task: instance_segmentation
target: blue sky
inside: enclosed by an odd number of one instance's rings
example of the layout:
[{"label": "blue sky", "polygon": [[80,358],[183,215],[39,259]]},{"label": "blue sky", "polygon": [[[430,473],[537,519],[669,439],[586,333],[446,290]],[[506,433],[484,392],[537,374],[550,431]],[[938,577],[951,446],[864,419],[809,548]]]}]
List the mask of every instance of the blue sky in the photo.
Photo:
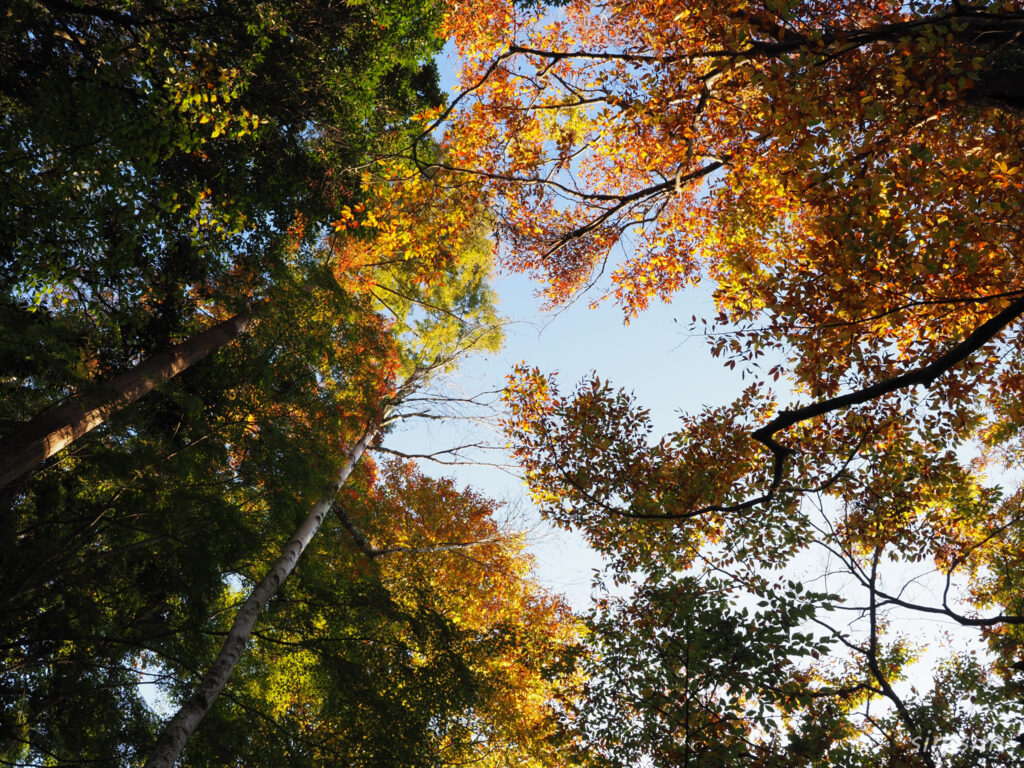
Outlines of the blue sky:
[{"label": "blue sky", "polygon": [[[496,281],[501,312],[510,322],[506,329],[506,343],[499,354],[469,358],[457,373],[456,382],[468,395],[500,389],[513,366],[521,360],[546,372],[558,371],[563,392],[593,373],[635,394],[640,405],[650,410],[657,435],[674,429],[677,423],[677,412],[730,401],[742,387],[739,375],[727,370],[709,354],[705,340],[687,335],[690,316],[711,313],[710,285],[680,293],[672,305],[656,304],[626,326],[620,309],[608,301],[591,310],[588,305],[599,293],[590,294],[568,307],[546,312],[541,310],[542,300],[536,296],[537,284],[520,275],[500,275]],[[422,461],[424,472],[452,477],[486,495],[506,502],[516,523],[530,529],[540,577],[548,587],[565,593],[577,609],[587,607],[592,571],[602,563],[578,537],[541,525],[521,480],[500,469],[483,467],[443,466]],[[504,437],[479,425],[467,425],[454,420],[447,424],[414,422],[388,439],[386,446],[411,453],[427,453],[478,440],[503,445]],[[508,461],[503,455],[486,454],[480,460]]]}]

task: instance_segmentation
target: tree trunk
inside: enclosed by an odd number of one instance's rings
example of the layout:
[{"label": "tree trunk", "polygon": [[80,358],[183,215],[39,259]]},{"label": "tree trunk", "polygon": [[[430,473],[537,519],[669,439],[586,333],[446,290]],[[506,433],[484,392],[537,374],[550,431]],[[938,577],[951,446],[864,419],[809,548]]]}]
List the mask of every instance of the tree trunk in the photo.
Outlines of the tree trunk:
[{"label": "tree trunk", "polygon": [[251,324],[252,318],[248,312],[243,312],[165,351],[152,356],[129,371],[120,374],[104,384],[105,392],[98,400],[94,397],[81,397],[59,405],[36,417],[5,439],[0,446],[0,488],[4,487],[100,424],[111,414],[132,403],[245,332]]},{"label": "tree trunk", "polygon": [[299,558],[334,504],[334,497],[347,479],[365,450],[381,428],[380,420],[371,424],[351,451],[330,494],[315,505],[270,569],[250,594],[235,619],[220,652],[192,695],[165,725],[143,768],[172,768],[189,738],[206,714],[229,679],[245,647],[258,618],[268,601],[293,570]]}]

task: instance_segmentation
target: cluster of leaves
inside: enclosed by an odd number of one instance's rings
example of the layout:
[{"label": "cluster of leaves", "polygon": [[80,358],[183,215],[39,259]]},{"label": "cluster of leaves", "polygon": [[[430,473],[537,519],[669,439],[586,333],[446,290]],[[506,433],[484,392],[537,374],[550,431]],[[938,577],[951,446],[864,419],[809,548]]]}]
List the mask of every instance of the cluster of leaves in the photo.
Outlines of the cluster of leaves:
[{"label": "cluster of leaves", "polygon": [[358,175],[349,171],[412,111],[440,101],[433,65],[422,62],[438,48],[436,3],[416,0],[372,4],[319,2],[298,3],[196,2],[174,0],[164,3],[14,3],[2,19],[3,50],[0,59],[0,144],[3,148],[2,239],[3,291],[49,307],[70,304],[127,333],[124,344],[164,345],[194,310],[188,287],[221,278],[232,266],[272,279],[282,249],[277,242],[300,214],[316,237],[341,202],[359,197]]},{"label": "cluster of leaves", "polygon": [[408,385],[448,369],[469,349],[494,349],[501,340],[490,279],[492,249],[477,189],[386,156],[405,136],[410,115],[441,103],[432,63],[441,11],[435,2],[65,2],[14,2],[0,21],[0,144],[3,148],[0,241],[0,439],[19,438],[28,419],[62,401],[102,401],[113,373],[126,375],[156,351],[183,346],[213,324],[245,313],[252,320],[235,344],[222,343],[139,401],[107,410],[99,427],[0,492],[0,762],[22,765],[138,765],[153,748],[166,708],[187,701],[215,658],[241,604],[314,505],[329,497],[338,506],[292,580],[274,597],[229,685],[185,751],[188,764],[432,766],[465,763],[543,765],[573,747],[560,701],[578,693],[581,628],[564,605],[535,586],[521,539],[498,526],[496,504],[398,464],[381,473],[365,459],[336,499],[339,471],[367,435],[381,441]]},{"label": "cluster of leaves", "polygon": [[[829,595],[804,593],[801,584],[764,585],[756,609],[734,606],[735,585],[721,580],[677,576],[639,589],[630,601],[610,599],[596,618],[595,627],[601,653],[589,694],[595,705],[585,714],[586,726],[617,764],[634,764],[646,756],[661,765],[729,766],[742,759],[765,766],[764,756],[780,749],[779,727],[797,705],[836,693],[819,684],[808,686],[808,678],[795,664],[802,657],[818,657],[829,650],[829,643],[799,630]],[[853,685],[840,693],[846,703],[862,695],[862,686]],[[853,740],[858,733],[848,728],[842,739]],[[635,713],[626,722],[622,728],[622,712]],[[819,719],[813,727],[827,729]],[[804,764],[794,759],[785,765]]]},{"label": "cluster of leaves", "polygon": [[[838,730],[823,729],[808,764],[871,762],[863,740],[847,743],[850,726],[893,760],[926,766],[970,764],[974,748],[995,764],[1013,764],[1020,710],[1011,667],[1021,658],[1020,491],[995,487],[989,477],[1020,468],[1021,212],[1024,208],[1024,56],[1019,37],[1024,11],[1016,2],[705,2],[682,7],[657,0],[540,4],[479,0],[446,18],[465,61],[461,75],[467,90],[452,116],[450,162],[481,178],[513,269],[536,275],[553,303],[566,300],[598,279],[617,243],[630,245],[629,255],[611,268],[611,295],[627,318],[701,280],[712,281],[717,315],[692,321],[724,363],[751,383],[734,402],[683,416],[678,430],[660,440],[634,398],[595,378],[566,396],[541,372],[522,369],[510,379],[508,428],[538,503],[556,522],[580,529],[610,559],[618,583],[662,587],[688,568],[701,582],[724,573],[744,585],[764,570],[795,568],[817,550],[851,581],[847,607],[861,638],[851,638],[833,611],[815,614],[866,694],[851,707],[839,694],[799,704],[798,723],[844,722]],[[896,685],[914,656],[896,639],[883,641],[887,616],[897,610],[979,629],[990,654],[983,664],[953,656],[930,694]],[[911,566],[932,570],[941,604],[908,598],[899,577]],[[977,687],[970,706],[939,701]],[[994,737],[984,745],[968,745],[984,721]],[[774,747],[753,760],[787,766]],[[935,713],[947,704],[973,724]],[[778,749],[804,741],[798,725]],[[884,716],[869,709],[881,697]]]},{"label": "cluster of leaves", "polygon": [[[398,461],[386,465],[375,488],[366,494],[350,487],[338,500],[346,520],[365,536],[364,543],[373,554],[374,570],[399,610],[428,612],[442,619],[453,640],[446,652],[459,651],[466,682],[473,690],[473,708],[455,709],[447,721],[437,716],[443,709],[421,708],[430,715],[441,764],[504,765],[514,755],[521,765],[538,767],[561,763],[570,764],[570,734],[563,723],[560,704],[576,699],[582,681],[575,660],[582,651],[583,628],[562,600],[545,592],[529,579],[533,559],[525,551],[525,536],[498,525],[500,505],[472,491],[457,489],[451,480],[426,478],[411,463]],[[421,667],[429,665],[429,655],[415,654],[414,663]],[[332,549],[337,545],[325,537],[318,546]],[[309,564],[328,562],[327,558],[313,557]],[[349,538],[349,531],[338,530],[339,539]],[[408,695],[422,695],[413,689]]]},{"label": "cluster of leaves", "polygon": [[[340,513],[329,518],[293,576],[269,605],[224,704],[214,710],[188,747],[184,759],[190,764],[216,764],[235,759],[291,765],[450,765],[471,762],[500,765],[513,754],[523,765],[548,765],[562,731],[554,704],[580,687],[574,665],[559,662],[579,652],[581,628],[562,603],[543,594],[528,578],[529,564],[520,535],[498,528],[496,504],[468,491],[458,491],[450,480],[431,480],[406,463],[387,464],[379,474],[370,461],[338,497]],[[248,578],[220,595],[225,608],[238,600]],[[225,632],[231,615],[208,619],[210,633]],[[187,683],[175,684],[187,694]]]}]

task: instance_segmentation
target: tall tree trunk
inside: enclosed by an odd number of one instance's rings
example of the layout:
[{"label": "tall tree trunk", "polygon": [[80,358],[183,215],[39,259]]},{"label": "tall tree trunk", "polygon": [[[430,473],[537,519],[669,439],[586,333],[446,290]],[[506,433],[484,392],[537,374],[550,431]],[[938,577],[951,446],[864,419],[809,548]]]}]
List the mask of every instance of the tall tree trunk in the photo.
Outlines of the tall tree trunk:
[{"label": "tall tree trunk", "polygon": [[243,652],[258,618],[270,598],[292,572],[299,558],[333,506],[334,498],[353,470],[365,450],[380,430],[383,420],[379,419],[372,423],[352,449],[330,494],[314,506],[264,577],[252,591],[236,616],[220,652],[192,695],[165,725],[143,768],[172,768],[188,739],[202,720],[226,684]]},{"label": "tall tree trunk", "polygon": [[0,444],[0,488],[4,487],[105,421],[111,414],[132,403],[245,332],[252,325],[251,313],[243,312],[165,351],[150,357],[132,369],[115,377],[103,385],[104,393],[100,398],[84,396],[59,405],[34,418]]}]

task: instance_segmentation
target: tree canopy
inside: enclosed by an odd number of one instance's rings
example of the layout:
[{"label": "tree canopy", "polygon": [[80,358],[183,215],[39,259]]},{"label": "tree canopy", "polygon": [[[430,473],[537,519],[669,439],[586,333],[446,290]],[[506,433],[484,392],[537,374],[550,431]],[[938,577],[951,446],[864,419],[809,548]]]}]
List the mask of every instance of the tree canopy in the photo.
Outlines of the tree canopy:
[{"label": "tree canopy", "polygon": [[[404,397],[455,366],[465,353],[499,345],[486,216],[465,187],[386,155],[404,140],[410,115],[441,100],[432,63],[442,9],[433,3],[327,3],[16,3],[5,13],[0,51],[3,154],[3,441],[22,441],[27,420],[64,402],[105,403],[124,375],[155,379],[155,391],[102,408],[102,418],[55,455],[19,469],[3,492],[0,569],[5,587],[0,610],[0,761],[18,765],[138,765],[157,758],[170,710],[189,703],[245,611],[252,616],[226,683],[205,699],[195,736],[174,748],[190,764],[434,766],[515,756],[536,765],[566,737],[558,702],[580,688],[575,664],[581,629],[562,602],[534,584],[520,534],[499,523],[500,505],[401,464],[381,471],[361,451],[379,446],[394,422],[430,408],[405,406]],[[234,318],[247,321],[168,377],[145,366]],[[300,553],[289,542],[313,515],[302,546],[312,548],[286,583]],[[269,571],[276,582],[251,606],[247,596]],[[283,577],[272,569],[282,550],[291,558]]]},{"label": "tree canopy", "polygon": [[[393,3],[254,3],[216,2],[118,3],[14,2],[1,23],[4,43],[0,64],[3,164],[3,294],[49,307],[73,305],[89,312],[95,325],[121,337],[122,357],[105,363],[115,369],[136,354],[163,347],[195,315],[196,292],[211,288],[223,302],[251,302],[283,264],[281,241],[299,220],[316,237],[342,204],[359,202],[359,164],[416,110],[441,101],[430,55],[436,51],[439,8],[431,2]],[[248,274],[247,295],[238,296],[223,283],[226,274]]]},{"label": "tree canopy", "polygon": [[[0,21],[0,439],[21,443],[54,407],[99,403],[102,419],[15,471],[0,495],[0,761],[16,765],[186,765],[551,766],[694,768],[1020,765],[1024,730],[1024,539],[1021,227],[1024,194],[1024,9],[1018,1],[734,0],[729,2],[468,0],[67,2],[15,0]],[[642,402],[596,375],[570,388],[526,362],[507,378],[505,429],[541,514],[584,535],[609,563],[585,622],[535,583],[522,534],[500,523],[501,505],[405,462],[371,459],[400,419],[441,416],[424,390],[473,350],[497,348],[501,337],[491,278],[495,236],[504,268],[533,276],[552,307],[583,295],[618,305],[626,321],[702,282],[711,285],[716,311],[690,323],[744,386],[734,401],[683,409],[677,429],[660,436]],[[168,377],[151,365],[235,317],[245,322]],[[445,105],[431,58],[448,38],[460,57],[461,94]],[[137,397],[120,397],[125,376],[149,381]],[[948,640],[915,629],[940,619]]]},{"label": "tree canopy", "polygon": [[[683,413],[679,429],[658,439],[643,404],[596,377],[563,394],[555,378],[524,366],[510,379],[508,428],[538,503],[555,522],[581,530],[611,561],[615,581],[637,589],[632,600],[611,599],[595,618],[599,642],[616,671],[602,669],[594,732],[620,762],[648,757],[660,765],[1016,764],[1022,704],[1016,678],[1022,620],[1019,565],[1020,316],[1024,311],[1019,272],[1022,151],[1020,8],[1018,3],[758,2],[671,4],[652,2],[530,4],[481,1],[448,21],[463,57],[463,96],[451,114],[452,163],[483,180],[512,268],[535,275],[552,303],[565,301],[611,272],[604,295],[620,304],[627,319],[703,280],[712,283],[717,314],[691,320],[723,363],[745,379],[746,389],[734,402]],[[954,651],[934,667],[935,685],[899,683],[921,651],[899,623],[915,615],[974,628],[988,643],[983,661]],[[912,589],[921,572],[931,572],[932,595]],[[802,586],[811,577],[815,584],[844,583],[843,590]],[[609,264],[617,246],[626,245],[627,257]]]}]

